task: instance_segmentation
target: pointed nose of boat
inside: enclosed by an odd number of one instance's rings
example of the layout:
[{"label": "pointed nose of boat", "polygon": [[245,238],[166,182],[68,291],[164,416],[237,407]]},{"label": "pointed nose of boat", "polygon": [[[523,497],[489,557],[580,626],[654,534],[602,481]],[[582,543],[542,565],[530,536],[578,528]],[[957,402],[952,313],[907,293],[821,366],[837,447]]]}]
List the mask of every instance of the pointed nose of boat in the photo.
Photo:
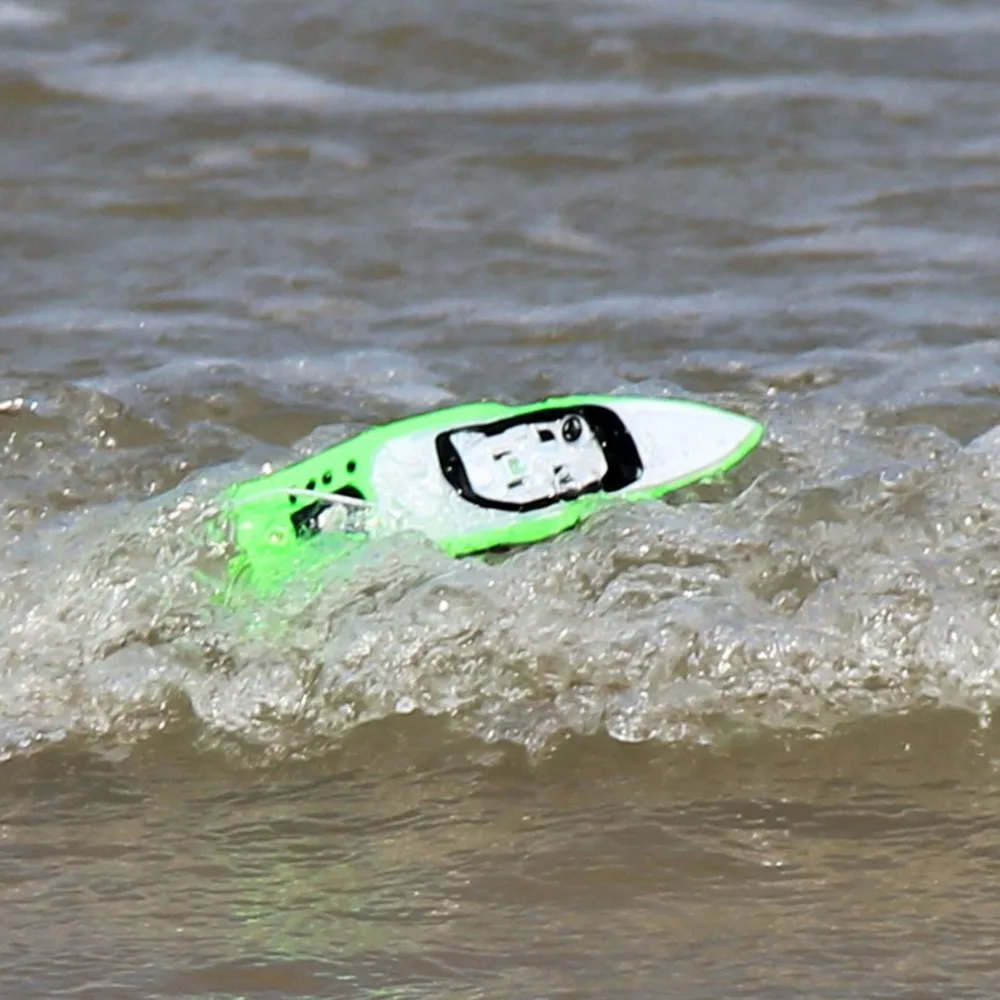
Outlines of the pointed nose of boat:
[{"label": "pointed nose of boat", "polygon": [[642,484],[664,484],[679,480],[692,480],[722,473],[737,463],[758,444],[764,433],[763,426],[751,418],[703,404],[682,400],[630,400],[615,403],[614,408],[629,428],[643,464]]}]

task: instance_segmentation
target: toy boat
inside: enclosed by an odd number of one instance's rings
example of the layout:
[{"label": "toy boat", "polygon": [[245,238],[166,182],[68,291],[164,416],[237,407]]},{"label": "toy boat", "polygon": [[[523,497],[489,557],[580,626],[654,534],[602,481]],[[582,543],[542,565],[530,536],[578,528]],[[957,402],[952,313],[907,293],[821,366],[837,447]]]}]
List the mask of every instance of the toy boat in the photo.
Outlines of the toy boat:
[{"label": "toy boat", "polygon": [[[535,542],[565,531],[608,501],[653,499],[731,469],[759,444],[764,428],[753,419],[701,403],[674,399],[579,395],[514,407],[494,402],[471,403],[427,413],[372,428],[321,453],[230,489],[228,510],[238,555],[235,568],[261,584],[284,574],[283,567],[316,546],[317,538],[353,542],[390,531],[418,531],[455,556]],[[344,547],[319,545],[314,555],[325,558]]]}]

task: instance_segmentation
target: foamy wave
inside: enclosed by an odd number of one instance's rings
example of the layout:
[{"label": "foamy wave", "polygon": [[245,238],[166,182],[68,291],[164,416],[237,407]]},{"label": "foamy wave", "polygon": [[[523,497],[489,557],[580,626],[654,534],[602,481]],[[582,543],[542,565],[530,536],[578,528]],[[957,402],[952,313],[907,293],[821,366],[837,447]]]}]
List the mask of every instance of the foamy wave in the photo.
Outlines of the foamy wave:
[{"label": "foamy wave", "polygon": [[537,750],[568,733],[605,732],[624,741],[715,741],[755,730],[824,731],[845,721],[939,703],[989,715],[1000,698],[1000,633],[994,593],[1000,570],[1000,485],[988,436],[968,451],[942,432],[904,427],[875,443],[861,407],[854,430],[830,412],[810,430],[776,413],[772,441],[721,494],[611,510],[574,533],[501,559],[452,561],[420,539],[388,539],[291,587],[271,604],[213,602],[223,556],[203,529],[212,499],[224,478],[192,482],[175,494],[134,509],[99,508],[7,546],[5,577],[17,581],[0,604],[5,643],[0,686],[0,740],[11,754],[69,736],[129,746],[162,729],[196,729],[202,742],[232,739],[276,753],[309,753],[368,721],[415,712],[448,718],[454,727],[488,741],[509,740]]}]

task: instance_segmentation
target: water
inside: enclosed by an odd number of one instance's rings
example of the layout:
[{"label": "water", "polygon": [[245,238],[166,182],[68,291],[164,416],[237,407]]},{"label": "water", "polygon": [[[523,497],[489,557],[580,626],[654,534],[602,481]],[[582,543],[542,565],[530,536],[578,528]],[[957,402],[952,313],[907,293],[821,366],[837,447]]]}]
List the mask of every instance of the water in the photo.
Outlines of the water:
[{"label": "water", "polygon": [[[989,3],[664,0],[384,4],[88,0],[78,4],[0,2],[0,573],[0,886],[0,996],[302,998],[990,997],[998,990],[1000,747],[1000,347],[998,343],[1000,13]],[[461,401],[590,391],[684,395],[734,408],[768,424],[767,443],[724,483],[689,490],[673,501],[607,512],[572,534],[503,557],[455,562],[413,538],[379,541],[354,567],[258,607],[214,603],[212,577],[226,554],[205,528],[221,488],[382,421]]]}]

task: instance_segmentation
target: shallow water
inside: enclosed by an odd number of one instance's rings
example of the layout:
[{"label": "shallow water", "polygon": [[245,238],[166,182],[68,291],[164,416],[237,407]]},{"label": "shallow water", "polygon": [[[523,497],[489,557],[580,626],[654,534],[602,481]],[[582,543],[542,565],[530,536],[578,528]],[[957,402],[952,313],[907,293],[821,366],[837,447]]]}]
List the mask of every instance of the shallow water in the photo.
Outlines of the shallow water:
[{"label": "shallow water", "polygon": [[[1000,683],[1000,346],[998,342],[1000,13],[990,3],[795,3],[788,0],[373,4],[0,2],[0,572],[0,845],[0,994],[4,997],[908,997],[996,996]],[[320,589],[293,587],[275,603],[228,608],[213,601],[211,578],[224,556],[207,527],[221,488],[382,421],[473,398],[523,401],[578,391],[686,395],[748,413],[768,424],[767,442],[724,483],[688,490],[671,501],[605,512],[576,532],[507,556],[453,562],[417,538],[386,539]]]}]

